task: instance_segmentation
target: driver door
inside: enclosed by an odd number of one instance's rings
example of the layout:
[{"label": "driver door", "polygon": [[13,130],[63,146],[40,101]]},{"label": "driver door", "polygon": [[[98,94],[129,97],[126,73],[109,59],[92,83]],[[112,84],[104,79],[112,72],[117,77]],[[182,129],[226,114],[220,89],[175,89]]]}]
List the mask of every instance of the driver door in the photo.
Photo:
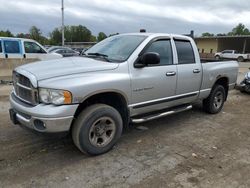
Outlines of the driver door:
[{"label": "driver door", "polygon": [[160,63],[156,65],[148,65],[142,68],[137,68],[133,67],[131,71],[132,96],[132,105],[130,105],[132,114],[135,115],[153,111],[155,111],[170,107],[172,103],[170,98],[175,95],[176,90],[177,74],[177,67],[173,63],[173,56],[172,49],[171,40],[167,38],[158,39],[154,40],[143,50],[142,54],[149,52],[157,52],[160,56]]}]

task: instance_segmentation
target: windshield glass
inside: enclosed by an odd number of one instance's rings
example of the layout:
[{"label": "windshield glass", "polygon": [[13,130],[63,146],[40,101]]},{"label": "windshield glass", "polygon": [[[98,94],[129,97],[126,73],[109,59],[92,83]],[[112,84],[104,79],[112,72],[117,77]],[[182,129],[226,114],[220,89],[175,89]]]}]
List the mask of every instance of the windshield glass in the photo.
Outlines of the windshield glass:
[{"label": "windshield glass", "polygon": [[110,37],[98,43],[85,52],[86,55],[89,55],[104,56],[110,60],[115,61],[121,62],[127,60],[132,53],[146,37],[147,36],[137,35],[120,35],[116,36]]}]

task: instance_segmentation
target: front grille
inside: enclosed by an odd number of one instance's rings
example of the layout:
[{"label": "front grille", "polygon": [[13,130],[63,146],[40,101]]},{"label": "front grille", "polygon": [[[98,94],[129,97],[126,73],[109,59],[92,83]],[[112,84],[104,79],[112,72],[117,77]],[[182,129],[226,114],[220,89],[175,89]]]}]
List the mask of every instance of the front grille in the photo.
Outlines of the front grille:
[{"label": "front grille", "polygon": [[17,97],[24,102],[29,103],[27,104],[35,105],[38,103],[37,94],[37,89],[34,88],[31,83],[29,79],[25,76],[14,71],[13,74],[13,80],[14,92],[16,96]]}]

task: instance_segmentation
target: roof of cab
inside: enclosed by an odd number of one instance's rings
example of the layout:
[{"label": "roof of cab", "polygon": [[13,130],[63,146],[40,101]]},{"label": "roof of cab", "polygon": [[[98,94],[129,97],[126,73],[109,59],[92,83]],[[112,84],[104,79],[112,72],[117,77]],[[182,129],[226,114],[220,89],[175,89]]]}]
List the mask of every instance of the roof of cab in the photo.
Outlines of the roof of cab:
[{"label": "roof of cab", "polygon": [[19,40],[28,41],[37,42],[35,40],[31,39],[23,38],[9,37],[0,37],[0,40],[3,39],[15,40]]},{"label": "roof of cab", "polygon": [[119,35],[137,35],[146,36],[150,37],[148,36],[155,37],[165,37],[163,36],[171,37],[175,38],[186,39],[190,40],[191,38],[191,37],[184,35],[175,34],[161,33],[150,33],[145,32],[141,33],[124,33]]}]

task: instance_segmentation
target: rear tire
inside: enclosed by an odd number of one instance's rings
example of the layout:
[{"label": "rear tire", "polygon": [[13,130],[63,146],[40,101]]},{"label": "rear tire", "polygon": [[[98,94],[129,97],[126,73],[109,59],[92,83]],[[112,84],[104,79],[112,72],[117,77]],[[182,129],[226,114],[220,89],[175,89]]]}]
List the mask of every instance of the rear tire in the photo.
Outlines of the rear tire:
[{"label": "rear tire", "polygon": [[240,55],[237,59],[238,62],[243,62],[244,60],[245,59],[241,56]]},{"label": "rear tire", "polygon": [[225,101],[226,95],[225,88],[221,85],[215,85],[212,90],[210,94],[207,98],[203,100],[203,108],[207,113],[214,114],[219,113],[222,109]]},{"label": "rear tire", "polygon": [[122,133],[123,124],[122,119],[120,114],[117,110],[110,106],[103,104],[95,104],[88,107],[81,112],[73,125],[72,130],[72,137],[75,144],[82,152],[91,155],[97,155],[105,153],[112,149],[115,144],[116,144]]}]

